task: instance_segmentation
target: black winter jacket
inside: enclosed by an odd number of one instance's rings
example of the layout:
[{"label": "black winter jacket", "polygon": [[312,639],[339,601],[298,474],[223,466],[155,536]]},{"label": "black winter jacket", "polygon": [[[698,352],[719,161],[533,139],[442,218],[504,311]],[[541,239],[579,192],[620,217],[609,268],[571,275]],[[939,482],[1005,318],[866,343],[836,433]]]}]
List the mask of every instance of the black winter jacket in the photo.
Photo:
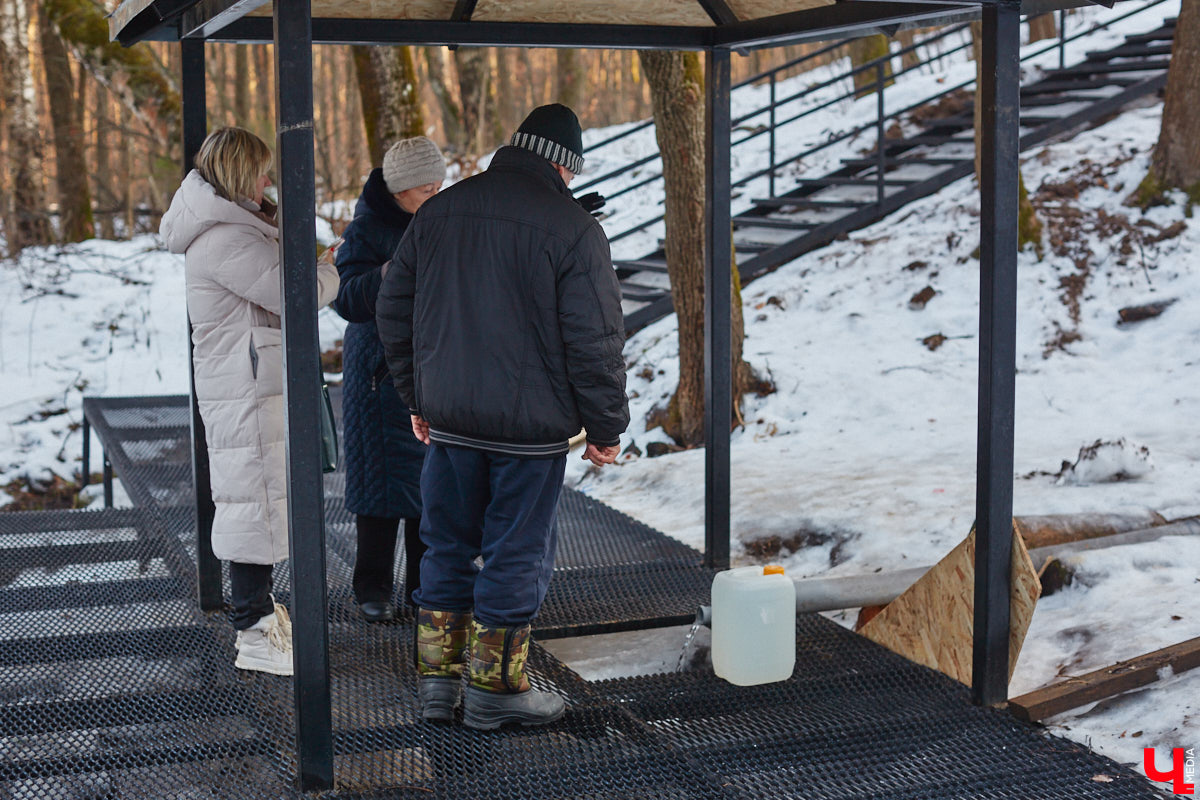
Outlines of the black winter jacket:
[{"label": "black winter jacket", "polygon": [[624,336],[619,289],[606,238],[598,222],[575,202],[550,162],[526,150],[506,146],[496,153],[488,169],[451,187],[425,202],[401,241],[377,298],[377,324],[393,379],[401,398],[430,425],[431,439],[443,445],[472,447],[527,457],[545,457],[566,453],[568,439],[586,427],[589,442],[599,446],[616,446],[629,421],[622,351]]}]

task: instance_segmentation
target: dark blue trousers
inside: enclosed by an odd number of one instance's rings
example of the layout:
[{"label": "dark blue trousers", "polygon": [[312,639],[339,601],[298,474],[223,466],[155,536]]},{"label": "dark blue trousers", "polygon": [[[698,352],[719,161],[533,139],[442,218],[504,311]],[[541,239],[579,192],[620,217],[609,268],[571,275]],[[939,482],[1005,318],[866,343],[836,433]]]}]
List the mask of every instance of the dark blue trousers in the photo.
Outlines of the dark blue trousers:
[{"label": "dark blue trousers", "polygon": [[431,445],[422,470],[421,491],[424,511],[419,531],[427,549],[421,561],[420,586],[415,597],[418,607],[446,611],[471,611],[482,624],[494,627],[520,626],[531,622],[542,605],[553,570],[557,541],[556,515],[565,469],[565,455],[546,459],[523,459],[487,451]]}]

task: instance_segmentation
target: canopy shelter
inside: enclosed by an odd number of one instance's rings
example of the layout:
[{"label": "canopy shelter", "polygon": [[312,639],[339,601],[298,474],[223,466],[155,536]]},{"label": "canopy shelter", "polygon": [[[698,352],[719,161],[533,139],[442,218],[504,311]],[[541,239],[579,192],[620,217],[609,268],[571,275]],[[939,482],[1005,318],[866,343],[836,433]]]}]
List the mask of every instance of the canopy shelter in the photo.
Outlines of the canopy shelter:
[{"label": "canopy shelter", "polygon": [[[683,49],[704,51],[706,67],[705,367],[706,371],[706,561],[718,569],[729,566],[731,373],[730,60],[734,51],[899,29],[983,16],[983,59],[978,96],[982,110],[980,286],[973,699],[982,705],[1003,702],[1007,694],[1013,456],[1018,189],[1020,15],[1048,11],[1046,0],[976,0],[972,2],[843,0],[378,0],[240,0],[125,0],[111,16],[111,36],[126,45],[146,39],[180,41],[183,55],[184,149],[186,168],[206,135],[204,41],[274,42],[277,97],[277,157],[280,210],[289,515],[295,635],[295,691],[298,765],[303,790],[332,786],[333,771],[326,616],[324,521],[318,432],[320,371],[313,259],[315,236],[312,45],[322,43]],[[202,424],[192,403],[201,607],[218,608],[221,602],[220,570],[207,543],[212,521]]]}]

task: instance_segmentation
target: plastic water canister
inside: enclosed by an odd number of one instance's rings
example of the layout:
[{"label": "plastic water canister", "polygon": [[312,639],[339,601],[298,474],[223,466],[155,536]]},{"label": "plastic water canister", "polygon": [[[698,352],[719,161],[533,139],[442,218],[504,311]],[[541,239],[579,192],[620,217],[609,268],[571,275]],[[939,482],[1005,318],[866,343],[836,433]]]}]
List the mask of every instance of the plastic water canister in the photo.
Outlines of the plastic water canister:
[{"label": "plastic water canister", "polygon": [[796,593],[794,584],[780,565],[733,568],[719,573],[714,577],[711,596],[712,661],[716,675],[736,685],[746,686],[785,680],[791,676],[795,662]]}]

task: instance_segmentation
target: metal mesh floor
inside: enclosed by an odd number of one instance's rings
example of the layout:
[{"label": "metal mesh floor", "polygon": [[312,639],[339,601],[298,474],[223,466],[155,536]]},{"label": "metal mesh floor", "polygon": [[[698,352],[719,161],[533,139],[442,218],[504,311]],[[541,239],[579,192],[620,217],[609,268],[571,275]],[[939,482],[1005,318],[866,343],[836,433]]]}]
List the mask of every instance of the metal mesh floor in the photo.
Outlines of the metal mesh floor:
[{"label": "metal mesh floor", "polygon": [[[418,722],[413,700],[415,677],[408,654],[411,624],[367,625],[359,620],[347,589],[350,562],[331,532],[329,624],[336,788],[328,798],[815,798],[957,799],[1160,798],[1145,780],[1075,744],[1051,738],[1003,713],[971,707],[963,686],[900,658],[817,616],[798,620],[798,668],[787,682],[754,688],[732,687],[705,670],[587,683],[535,643],[531,659],[532,682],[566,697],[568,714],[552,727],[486,733]],[[0,798],[296,798],[292,681],[233,669],[233,635],[224,614],[198,612],[190,547],[191,511],[187,505],[140,505],[143,498],[177,498],[181,490],[161,476],[178,474],[179,465],[146,474],[105,440],[137,509],[0,514]],[[579,527],[553,583],[585,573],[596,595],[565,596],[558,602],[581,613],[591,608],[600,622],[575,617],[569,626],[612,625],[613,592],[672,591],[653,571],[696,564],[696,553],[582,496],[567,495],[563,517]],[[621,525],[628,531],[618,545],[602,532]],[[333,510],[330,529],[350,524]],[[340,475],[328,475],[328,489],[337,489]],[[132,416],[144,423],[147,404]]]},{"label": "metal mesh floor", "polygon": [[[707,602],[713,573],[701,566],[702,554],[574,490],[565,488],[559,511],[559,547],[555,575],[535,629],[542,639],[688,623],[694,619],[697,606]],[[189,410],[185,396],[85,398],[85,417],[105,446],[105,453],[131,500],[140,507],[156,507],[167,516],[170,528],[186,543],[192,526]],[[341,470],[324,476],[330,597],[336,603],[352,603],[349,587],[355,549],[353,516],[344,509],[345,475]],[[276,571],[277,594],[288,597],[287,570]],[[339,426],[341,413],[341,387],[331,387],[330,392]]]}]

